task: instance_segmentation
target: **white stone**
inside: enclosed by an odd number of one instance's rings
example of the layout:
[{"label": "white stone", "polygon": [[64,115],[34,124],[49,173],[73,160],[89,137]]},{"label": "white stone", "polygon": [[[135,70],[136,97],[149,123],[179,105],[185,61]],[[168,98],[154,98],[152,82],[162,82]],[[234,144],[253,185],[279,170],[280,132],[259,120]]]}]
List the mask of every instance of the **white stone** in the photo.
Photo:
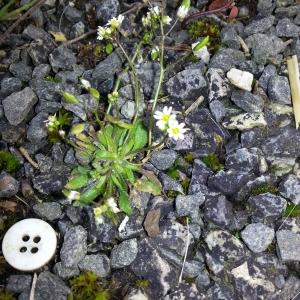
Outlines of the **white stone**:
[{"label": "white stone", "polygon": [[4,257],[9,264],[16,269],[22,271],[33,271],[42,267],[48,263],[54,255],[56,250],[57,242],[56,232],[54,230],[49,224],[44,221],[39,219],[29,218],[30,219],[25,219],[14,224],[6,233],[3,239],[2,250]]},{"label": "white stone", "polygon": [[227,128],[232,130],[237,129],[242,131],[243,130],[247,130],[256,127],[264,127],[268,124],[267,123],[264,117],[263,113],[244,113],[231,117],[228,121],[223,123],[223,126]]},{"label": "white stone", "polygon": [[[193,50],[193,54],[198,58],[202,60],[203,62],[207,64],[209,62],[210,58],[210,54],[207,48],[207,46],[202,47],[201,49],[197,50]],[[193,49],[197,46],[199,42],[197,42],[192,44],[192,49]]]},{"label": "white stone", "polygon": [[227,77],[232,84],[237,87],[243,90],[250,91],[252,90],[253,74],[249,73],[250,72],[240,70],[238,69],[233,68],[227,72]]}]

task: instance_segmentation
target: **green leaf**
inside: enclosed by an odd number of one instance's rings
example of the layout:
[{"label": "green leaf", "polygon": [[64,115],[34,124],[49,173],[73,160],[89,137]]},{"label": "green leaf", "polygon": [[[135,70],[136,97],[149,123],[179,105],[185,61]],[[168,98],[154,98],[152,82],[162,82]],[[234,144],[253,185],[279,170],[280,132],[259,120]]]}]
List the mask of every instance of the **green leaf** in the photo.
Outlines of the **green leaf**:
[{"label": "green leaf", "polygon": [[104,129],[104,131],[103,131],[107,144],[108,151],[115,152],[117,151],[117,147],[113,139],[112,140],[113,131],[114,129],[112,125],[107,125]]},{"label": "green leaf", "polygon": [[118,188],[123,190],[127,190],[127,185],[125,181],[121,175],[122,174],[118,174],[115,173],[111,174],[111,178],[113,182]]},{"label": "green leaf", "polygon": [[77,104],[79,102],[78,98],[74,95],[68,92],[64,91],[62,91],[61,94],[65,102],[72,104]]},{"label": "green leaf", "polygon": [[103,130],[99,131],[97,133],[97,138],[101,145],[103,145],[106,149],[108,146],[105,135],[104,134]]},{"label": "green leaf", "polygon": [[74,124],[71,129],[71,133],[74,135],[78,135],[78,134],[82,133],[85,128],[85,123],[77,123],[79,124]]},{"label": "green leaf", "polygon": [[100,94],[98,90],[94,88],[89,88],[89,93],[92,97],[98,101],[100,100]]},{"label": "green leaf", "polygon": [[135,140],[133,138],[129,138],[127,141],[127,143],[120,147],[120,155],[123,157],[127,154],[132,150],[135,143]]},{"label": "green leaf", "polygon": [[81,175],[71,178],[65,186],[66,189],[72,190],[76,190],[85,186],[88,182],[88,178],[87,174],[81,174]]},{"label": "green leaf", "polygon": [[148,141],[148,132],[143,123],[142,120],[137,120],[135,125],[134,138],[134,145],[132,149],[132,151],[137,150],[144,148]]},{"label": "green leaf", "polygon": [[209,36],[207,36],[193,48],[193,51],[198,51],[209,43]]},{"label": "green leaf", "polygon": [[297,205],[293,203],[288,203],[288,204],[284,213],[284,217],[289,217],[293,218],[298,217],[300,216],[300,205]]},{"label": "green leaf", "polygon": [[134,184],[135,180],[135,177],[133,172],[130,168],[126,167],[124,167],[124,169],[126,176],[130,183]]},{"label": "green leaf", "polygon": [[108,43],[105,47],[105,53],[108,55],[112,53],[113,51],[113,47],[112,43]]},{"label": "green leaf", "polygon": [[134,128],[133,124],[127,123],[120,120],[110,115],[106,115],[105,119],[111,123],[116,125],[122,128],[129,129],[130,129]]},{"label": "green leaf", "polygon": [[121,210],[128,215],[131,215],[132,213],[132,209],[130,203],[128,193],[121,189],[119,189],[119,194],[118,205]]},{"label": "green leaf", "polygon": [[95,160],[114,160],[118,159],[118,155],[115,153],[104,150],[99,150],[95,151]]},{"label": "green leaf", "polygon": [[79,202],[84,205],[89,204],[99,196],[101,192],[99,190],[96,186],[92,186],[92,187],[87,188],[80,196]]},{"label": "green leaf", "polygon": [[161,194],[161,185],[159,185],[155,182],[148,179],[141,179],[137,180],[134,186],[138,191],[147,192],[152,194],[156,196]]}]

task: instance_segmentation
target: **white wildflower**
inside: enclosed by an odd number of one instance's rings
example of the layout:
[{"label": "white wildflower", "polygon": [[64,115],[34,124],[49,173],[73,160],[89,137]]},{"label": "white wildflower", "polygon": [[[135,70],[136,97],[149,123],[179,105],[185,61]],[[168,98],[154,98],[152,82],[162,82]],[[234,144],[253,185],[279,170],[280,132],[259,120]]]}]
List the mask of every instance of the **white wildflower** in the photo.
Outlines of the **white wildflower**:
[{"label": "white wildflower", "polygon": [[104,211],[102,206],[98,207],[97,207],[93,209],[93,211],[95,219],[96,224],[102,224],[104,221],[103,215],[102,215]]},{"label": "white wildflower", "polygon": [[120,209],[119,209],[115,200],[113,197],[111,197],[107,199],[106,202],[106,203],[112,211],[113,213],[117,213],[120,212]]},{"label": "white wildflower", "polygon": [[65,131],[61,129],[61,130],[58,131],[59,134],[61,138],[64,138],[66,134],[66,132]]},{"label": "white wildflower", "polygon": [[79,200],[80,196],[80,193],[76,191],[72,191],[74,190],[70,191],[69,192],[67,196],[67,200],[71,202],[74,200]]},{"label": "white wildflower", "polygon": [[190,6],[190,0],[183,0],[177,12],[177,16],[181,21],[187,16]]},{"label": "white wildflower", "polygon": [[124,231],[125,231],[126,226],[129,220],[129,217],[127,216],[126,215],[120,224],[118,228],[118,230],[120,233]]},{"label": "white wildflower", "polygon": [[151,56],[151,59],[154,60],[159,60],[159,51],[160,51],[158,46],[154,47],[151,51],[151,55],[150,53]]},{"label": "white wildflower", "polygon": [[119,15],[117,18],[113,17],[112,19],[108,21],[107,25],[111,26],[113,30],[114,29],[118,29],[121,25],[124,19],[124,16],[123,15]]},{"label": "white wildflower", "polygon": [[170,120],[169,124],[168,122],[169,127],[167,130],[168,133],[170,138],[172,138],[177,141],[179,139],[184,139],[184,133],[189,129],[185,128],[184,129],[185,125],[186,124],[182,123],[179,124],[177,120],[173,119],[174,120]]},{"label": "white wildflower", "polygon": [[170,25],[172,20],[173,19],[168,16],[163,16],[162,19],[163,24],[166,25]]},{"label": "white wildflower", "polygon": [[80,78],[80,82],[85,89],[87,90],[91,88],[91,85],[89,81],[83,78]]},{"label": "white wildflower", "polygon": [[142,23],[144,27],[146,27],[151,25],[151,16],[149,12],[148,11],[147,15],[142,17]]},{"label": "white wildflower", "polygon": [[100,26],[99,26],[97,30],[97,39],[99,40],[103,40],[105,36],[106,29],[104,27]]},{"label": "white wildflower", "polygon": [[156,124],[160,130],[165,130],[169,127],[168,126],[169,121],[175,119],[175,115],[172,115],[172,107],[167,107],[166,105],[163,109],[163,111],[156,111],[154,114],[154,118],[159,121],[157,121]]},{"label": "white wildflower", "polygon": [[154,7],[150,9],[150,13],[157,16],[157,18],[160,14],[160,8],[157,6]]}]

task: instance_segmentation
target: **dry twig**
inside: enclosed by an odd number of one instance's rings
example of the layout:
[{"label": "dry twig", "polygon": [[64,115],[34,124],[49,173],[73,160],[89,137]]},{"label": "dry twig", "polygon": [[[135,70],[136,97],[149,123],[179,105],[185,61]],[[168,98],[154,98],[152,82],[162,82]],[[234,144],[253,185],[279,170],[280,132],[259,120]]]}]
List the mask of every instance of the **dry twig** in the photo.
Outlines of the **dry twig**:
[{"label": "dry twig", "polygon": [[20,152],[28,161],[34,168],[39,169],[39,167],[37,163],[31,158],[28,152],[25,148],[21,147],[19,149]]}]

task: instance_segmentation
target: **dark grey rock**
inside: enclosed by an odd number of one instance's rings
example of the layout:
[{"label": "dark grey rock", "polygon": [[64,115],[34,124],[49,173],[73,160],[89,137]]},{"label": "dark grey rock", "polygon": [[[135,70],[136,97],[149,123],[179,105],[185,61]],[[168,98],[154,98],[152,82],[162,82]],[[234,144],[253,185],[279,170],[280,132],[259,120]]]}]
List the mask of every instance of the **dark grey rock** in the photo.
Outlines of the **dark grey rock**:
[{"label": "dark grey rock", "polygon": [[272,242],[274,238],[275,234],[274,229],[267,226],[261,223],[252,223],[247,226],[241,233],[241,237],[250,250],[255,253],[259,253],[265,251]]},{"label": "dark grey rock", "polygon": [[172,167],[174,163],[178,156],[177,152],[173,150],[167,149],[163,149],[165,150],[157,151],[153,152],[150,161],[156,168],[163,171],[164,170],[166,170]]},{"label": "dark grey rock", "polygon": [[226,115],[226,110],[225,106],[221,101],[217,100],[212,100],[214,101],[209,102],[209,108],[212,114],[216,120],[217,122],[221,122]]},{"label": "dark grey rock", "polygon": [[251,50],[252,56],[252,60],[258,64],[262,64],[262,65],[266,64],[266,63],[268,59],[276,57],[279,53],[283,51],[285,47],[284,42],[279,38],[275,36],[264,34],[257,33],[248,37],[245,41],[248,46]]},{"label": "dark grey rock", "polygon": [[60,255],[61,261],[64,267],[68,267],[71,268],[77,266],[77,265],[85,256],[87,252],[87,233],[85,229],[81,226],[80,225],[72,228],[68,230],[64,236],[64,239],[60,253]]},{"label": "dark grey rock", "polygon": [[3,170],[0,174],[0,198],[12,197],[13,196],[16,194],[17,194],[19,187],[19,182],[14,178],[5,172]]},{"label": "dark grey rock", "polygon": [[206,81],[202,74],[200,70],[196,69],[189,70],[185,70],[180,72],[173,77],[168,80],[166,84],[166,89],[169,95],[174,98],[180,100],[184,99],[195,100],[201,93],[206,86]]},{"label": "dark grey rock", "polygon": [[221,228],[228,227],[231,223],[233,219],[233,208],[232,203],[228,201],[224,195],[214,193],[207,196],[206,195],[206,199],[203,210],[203,214],[206,220],[215,224],[221,227]]},{"label": "dark grey rock", "polygon": [[77,159],[76,161],[74,149],[70,148],[66,153],[64,160],[64,164],[65,163],[69,165],[76,165],[77,163]]},{"label": "dark grey rock", "polygon": [[22,81],[29,81],[31,78],[32,72],[32,68],[24,63],[25,62],[17,62],[19,63],[15,63],[11,64],[9,69],[12,74],[16,77]]},{"label": "dark grey rock", "polygon": [[37,66],[33,69],[32,78],[42,79],[46,77],[50,73],[51,69],[51,66],[48,64],[41,64]]},{"label": "dark grey rock", "polygon": [[278,21],[276,28],[276,32],[277,36],[282,37],[298,37],[298,36],[300,32],[300,27],[296,25],[288,18],[283,18]]},{"label": "dark grey rock", "polygon": [[203,298],[206,300],[222,299],[223,300],[237,300],[233,287],[231,287],[226,284],[218,283],[214,283],[214,285],[212,286],[204,293]]},{"label": "dark grey rock", "polygon": [[79,10],[75,7],[68,5],[68,6],[65,11],[65,14],[64,14],[67,20],[68,19],[71,23],[75,23],[81,20],[83,12]]},{"label": "dark grey rock", "polygon": [[86,28],[85,24],[81,21],[78,22],[72,26],[72,35],[75,39],[76,38],[84,34],[86,29]]},{"label": "dark grey rock", "polygon": [[224,171],[220,171],[208,179],[208,186],[226,195],[232,195],[238,192],[246,183],[252,179],[253,179],[253,174],[252,174],[248,172],[236,170],[230,169],[232,170]]},{"label": "dark grey rock", "polygon": [[164,192],[165,191],[176,191],[182,194],[184,194],[182,186],[178,181],[165,174],[161,172],[159,174],[159,178],[162,184]]},{"label": "dark grey rock", "polygon": [[35,159],[38,164],[40,172],[43,173],[45,173],[51,170],[52,166],[52,162],[53,163],[51,158],[44,155],[44,154],[39,153],[35,155]]},{"label": "dark grey rock", "polygon": [[69,49],[63,46],[60,46],[54,50],[49,56],[49,61],[54,71],[57,72],[59,69],[66,70],[72,69],[73,65],[77,64],[76,63],[76,58],[73,52]]},{"label": "dark grey rock", "polygon": [[276,75],[276,67],[273,65],[270,64],[265,67],[263,72],[259,79],[259,85],[263,88],[265,92],[267,92],[268,86],[268,85],[270,78]]},{"label": "dark grey rock", "polygon": [[111,267],[115,269],[122,268],[131,265],[135,259],[137,255],[138,251],[138,244],[136,239],[131,239],[122,242],[114,247],[112,250],[110,258],[111,262]]},{"label": "dark grey rock", "polygon": [[244,34],[248,36],[257,33],[263,33],[267,31],[273,24],[275,19],[275,17],[271,15],[263,18],[257,18],[252,20],[244,29]]},{"label": "dark grey rock", "polygon": [[[60,234],[63,236],[67,233],[66,232],[72,228],[73,228],[73,225],[71,221],[70,220],[62,219],[57,222]],[[65,266],[62,267],[66,268]]]},{"label": "dark grey rock", "polygon": [[53,268],[53,272],[59,276],[60,278],[65,279],[63,280],[69,279],[75,276],[79,275],[80,271],[78,267],[77,266],[70,268],[66,267],[60,262],[59,262],[55,264]]},{"label": "dark grey rock", "polygon": [[63,88],[61,84],[46,80],[43,79],[45,78],[35,78],[30,81],[30,86],[37,95],[40,101],[42,100],[49,101],[54,101],[58,102],[61,98],[60,92]]},{"label": "dark grey rock", "polygon": [[209,102],[211,102],[215,100],[221,100],[228,95],[228,93],[230,90],[230,85],[227,78],[226,77],[224,71],[221,69],[211,68],[210,67],[206,73],[206,75],[209,87],[209,93],[208,98]]},{"label": "dark grey rock", "polygon": [[257,11],[263,15],[270,15],[274,9],[275,8],[275,4],[273,0],[259,0],[257,6]]},{"label": "dark grey rock", "polygon": [[264,193],[266,194],[262,194],[255,196],[251,196],[248,201],[249,206],[252,211],[252,217],[254,220],[263,220],[267,222],[269,221],[273,221],[281,217],[286,207],[287,203],[287,201],[283,198],[279,196],[274,195],[270,193]]},{"label": "dark grey rock", "polygon": [[172,290],[166,297],[163,298],[166,300],[184,299],[188,299],[199,300],[203,299],[201,295],[200,296],[195,285],[190,284],[183,282],[180,283],[180,284],[173,289]]},{"label": "dark grey rock", "polygon": [[234,90],[231,96],[231,99],[237,106],[241,108],[245,111],[251,113],[257,113],[262,112],[264,105],[264,101],[261,97],[257,95],[253,95],[251,92],[240,90]]},{"label": "dark grey rock", "polygon": [[279,188],[280,194],[284,197],[288,199],[295,204],[300,204],[300,180],[296,175],[290,174],[280,183]]},{"label": "dark grey rock", "polygon": [[80,223],[82,218],[81,213],[81,209],[80,207],[68,206],[65,212],[68,217],[72,222],[73,224],[77,224]]},{"label": "dark grey rock", "polygon": [[20,293],[24,291],[28,290],[31,288],[32,276],[30,275],[11,275],[8,277],[8,281],[6,286],[6,290],[13,293]]},{"label": "dark grey rock", "polygon": [[100,254],[96,254],[94,255],[87,255],[79,262],[78,266],[81,271],[88,271],[96,273],[98,277],[106,277],[109,275],[110,271],[110,263],[109,258],[105,255]]},{"label": "dark grey rock", "polygon": [[269,97],[272,101],[277,102],[283,104],[287,104],[291,105],[291,95],[289,82],[286,76],[273,76],[269,79],[268,88],[268,93]]},{"label": "dark grey rock", "polygon": [[230,70],[231,68],[235,67],[242,62],[246,60],[245,59],[244,53],[238,50],[227,48],[220,48],[210,61],[209,67],[212,68],[217,68],[221,69],[226,72]]},{"label": "dark grey rock", "polygon": [[300,13],[298,13],[293,22],[295,23],[293,24],[300,25]]},{"label": "dark grey rock", "polygon": [[71,295],[71,291],[61,279],[48,271],[43,271],[45,272],[40,273],[38,277],[36,282],[35,295],[35,300],[65,300],[70,293]]},{"label": "dark grey rock", "polygon": [[[136,111],[135,106],[136,108],[136,105],[134,101],[129,101],[129,100],[124,103],[124,104],[121,108],[121,113],[126,119],[130,120],[134,118]],[[139,116],[143,115],[145,108],[146,108],[144,103],[142,102],[141,102],[139,107],[138,116]]]},{"label": "dark grey rock", "polygon": [[280,230],[276,232],[277,245],[278,253],[279,256],[283,262],[291,262],[300,261],[300,254],[299,250],[300,244],[300,235],[288,230]]},{"label": "dark grey rock", "polygon": [[240,49],[240,43],[237,32],[236,31],[234,27],[230,25],[223,27],[222,29],[220,35],[221,33],[221,38],[222,44],[226,45],[229,49],[230,48],[238,50]]},{"label": "dark grey rock", "polygon": [[40,203],[33,206],[33,209],[36,214],[40,217],[49,221],[53,221],[60,218],[62,214],[62,210],[60,205],[58,203],[54,202],[47,202],[43,203]]},{"label": "dark grey rock", "polygon": [[4,78],[1,82],[1,92],[3,96],[7,96],[14,92],[16,92],[20,91],[22,87],[22,83],[20,79],[15,77],[10,77],[8,78]]},{"label": "dark grey rock", "polygon": [[42,112],[40,112],[33,118],[29,124],[29,126],[27,132],[27,138],[30,142],[35,143],[37,143],[43,140],[48,136],[48,132],[46,126],[46,122],[48,118],[48,113]]},{"label": "dark grey rock", "polygon": [[106,23],[111,19],[119,14],[120,6],[119,1],[117,0],[103,0],[96,6],[97,20],[98,18],[101,22]]},{"label": "dark grey rock", "polygon": [[299,291],[300,287],[300,282],[299,278],[293,275],[290,275],[286,280],[282,289],[282,291],[280,295],[281,299],[287,300],[292,299],[298,296]]},{"label": "dark grey rock", "polygon": [[3,100],[4,113],[10,124],[15,126],[18,125],[24,121],[28,114],[34,106],[38,101],[37,97],[31,88],[27,87],[22,90],[23,91],[16,92],[7,97]]}]

